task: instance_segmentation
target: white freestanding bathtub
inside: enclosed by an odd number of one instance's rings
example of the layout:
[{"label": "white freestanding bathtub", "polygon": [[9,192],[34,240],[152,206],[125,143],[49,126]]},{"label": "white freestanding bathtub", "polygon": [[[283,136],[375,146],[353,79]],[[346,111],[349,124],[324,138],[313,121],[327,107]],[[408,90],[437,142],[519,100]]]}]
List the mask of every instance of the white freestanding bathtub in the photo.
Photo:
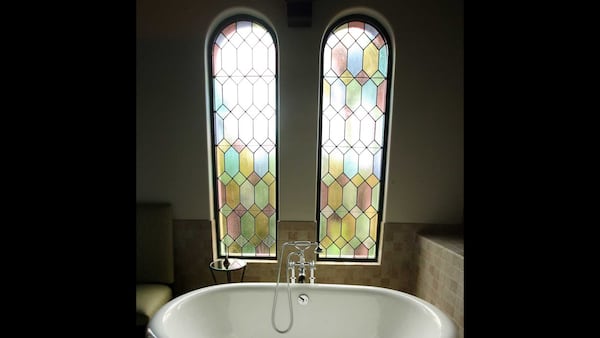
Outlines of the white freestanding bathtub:
[{"label": "white freestanding bathtub", "polygon": [[274,300],[276,283],[265,283],[246,282],[214,285],[194,290],[175,298],[161,308],[150,320],[147,330],[147,338],[290,338],[454,338],[458,337],[456,326],[444,313],[430,303],[409,294],[395,290],[371,286],[328,284],[290,284],[292,306],[290,315],[287,284],[279,283],[276,304]]}]

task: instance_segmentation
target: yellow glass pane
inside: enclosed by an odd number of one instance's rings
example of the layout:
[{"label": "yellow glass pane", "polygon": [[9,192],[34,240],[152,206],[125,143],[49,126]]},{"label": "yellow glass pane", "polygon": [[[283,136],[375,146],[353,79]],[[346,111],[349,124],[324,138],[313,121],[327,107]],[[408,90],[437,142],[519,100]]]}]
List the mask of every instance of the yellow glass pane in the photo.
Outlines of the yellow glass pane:
[{"label": "yellow glass pane", "polygon": [[352,183],[357,187],[361,185],[364,181],[364,180],[361,175],[357,174],[351,180]]},{"label": "yellow glass pane", "polygon": [[363,68],[367,75],[372,76],[378,69],[378,63],[379,55],[377,47],[371,42],[364,50],[363,64]]},{"label": "yellow glass pane", "polygon": [[263,239],[267,237],[269,234],[269,220],[267,216],[263,213],[259,213],[256,217],[255,220],[256,234],[259,238]]},{"label": "yellow glass pane", "polygon": [[351,239],[355,237],[355,230],[356,226],[355,223],[355,219],[351,214],[347,214],[342,220],[342,236],[346,241],[350,241]]},{"label": "yellow glass pane", "polygon": [[272,184],[275,180],[274,176],[269,172],[267,172],[262,178],[265,183],[269,185],[273,185]]},{"label": "yellow glass pane", "polygon": [[335,214],[334,214],[327,219],[327,234],[330,238],[335,239],[339,238],[341,234],[341,219]]},{"label": "yellow glass pane", "polygon": [[276,208],[276,184],[274,183],[270,185],[269,186],[269,203],[272,207]]},{"label": "yellow glass pane", "polygon": [[370,187],[374,187],[378,182],[379,184],[379,179],[373,174],[369,176],[366,181],[367,183]]},{"label": "yellow glass pane", "polygon": [[344,158],[342,153],[338,151],[334,151],[330,154],[329,159],[329,168],[331,175],[335,178],[336,178],[343,173],[343,162]]},{"label": "yellow glass pane", "polygon": [[253,171],[253,153],[247,148],[245,148],[240,154],[240,171],[244,176],[248,177]]},{"label": "yellow glass pane", "polygon": [[226,202],[229,207],[233,209],[234,208],[240,203],[240,191],[239,187],[236,182],[232,180],[226,186]]},{"label": "yellow glass pane", "polygon": [[342,203],[342,193],[343,189],[338,182],[334,182],[329,186],[328,191],[328,205],[334,210],[340,207]]},{"label": "yellow glass pane", "polygon": [[346,85],[354,79],[353,75],[347,70],[343,73],[342,73],[340,77],[341,79]]},{"label": "yellow glass pane", "polygon": [[256,235],[252,237],[249,241],[254,247],[257,247],[260,243],[261,245],[262,240],[257,236]]},{"label": "yellow glass pane", "polygon": [[347,242],[341,237],[340,237],[336,240],[334,241],[335,245],[339,247],[340,248],[341,248],[347,244]]},{"label": "yellow glass pane", "polygon": [[261,213],[261,209],[254,204],[249,208],[248,212],[255,217]]},{"label": "yellow glass pane", "polygon": [[319,245],[324,249],[325,249],[332,245],[333,243],[331,239],[329,237],[325,236],[324,238],[319,241]]},{"label": "yellow glass pane", "polygon": [[217,177],[219,177],[224,171],[224,167],[225,169],[224,162],[224,153],[221,149],[221,147],[217,147],[216,150],[216,159]]},{"label": "yellow glass pane", "polygon": [[330,85],[327,80],[324,79],[323,82],[323,99],[322,106],[325,107],[329,106],[330,102]]},{"label": "yellow glass pane", "polygon": [[241,247],[237,242],[233,242],[228,248],[230,254],[240,254],[241,252]]},{"label": "yellow glass pane", "polygon": [[370,229],[369,236],[374,240],[378,239],[377,238],[378,221],[378,217],[376,214],[370,221]]}]

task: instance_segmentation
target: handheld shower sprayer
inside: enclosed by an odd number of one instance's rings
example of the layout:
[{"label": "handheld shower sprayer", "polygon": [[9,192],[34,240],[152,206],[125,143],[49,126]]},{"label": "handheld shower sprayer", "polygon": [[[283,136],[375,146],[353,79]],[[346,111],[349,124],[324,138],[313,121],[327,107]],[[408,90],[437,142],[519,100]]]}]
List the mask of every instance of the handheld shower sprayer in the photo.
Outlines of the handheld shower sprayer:
[{"label": "handheld shower sprayer", "polygon": [[[285,333],[289,331],[293,324],[293,313],[291,297],[291,284],[295,284],[297,279],[299,283],[304,283],[306,279],[308,279],[311,285],[315,283],[315,275],[316,265],[315,260],[307,262],[305,258],[305,251],[312,246],[315,246],[313,253],[316,255],[324,251],[320,246],[319,242],[303,241],[290,241],[282,244],[281,249],[281,255],[275,288],[271,317],[272,325],[275,330],[280,333]],[[275,312],[280,279],[281,269],[283,261],[284,251],[287,246],[292,246],[297,250],[287,253],[287,260],[286,279],[288,300],[290,320],[288,327],[285,329],[278,329],[275,323]],[[306,272],[307,268],[310,272],[310,277],[306,278]],[[294,261],[291,257],[297,256],[298,260]],[[296,267],[298,270],[298,278],[296,278]]]}]

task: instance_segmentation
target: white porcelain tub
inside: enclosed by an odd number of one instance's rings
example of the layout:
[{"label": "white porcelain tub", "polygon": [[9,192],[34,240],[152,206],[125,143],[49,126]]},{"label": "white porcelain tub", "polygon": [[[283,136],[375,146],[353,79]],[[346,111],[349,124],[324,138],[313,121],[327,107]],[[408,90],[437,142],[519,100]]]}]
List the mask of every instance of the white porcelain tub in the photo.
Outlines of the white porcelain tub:
[{"label": "white porcelain tub", "polygon": [[[280,283],[273,321],[271,317],[276,283],[263,283],[245,282],[210,286],[191,291],[172,300],[161,308],[152,318],[148,326],[147,337],[160,338],[306,338],[458,338],[456,326],[444,313],[430,303],[406,293],[384,288],[368,286],[329,284],[291,284],[292,317],[290,318],[287,284]],[[273,322],[276,328],[286,333],[276,332]],[[300,304],[307,299],[306,304]]]}]

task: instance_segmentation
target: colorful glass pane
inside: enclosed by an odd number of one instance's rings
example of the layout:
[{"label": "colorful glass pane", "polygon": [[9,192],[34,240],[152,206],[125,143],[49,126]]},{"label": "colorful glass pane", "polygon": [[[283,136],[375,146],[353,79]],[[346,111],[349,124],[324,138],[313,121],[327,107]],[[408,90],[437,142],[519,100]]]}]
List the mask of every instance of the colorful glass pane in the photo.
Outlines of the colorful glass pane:
[{"label": "colorful glass pane", "polygon": [[352,20],[338,26],[326,37],[322,56],[322,84],[320,176],[318,200],[319,212],[318,240],[325,251],[319,257],[330,259],[354,259],[375,260],[377,253],[381,195],[380,182],[383,176],[383,162],[388,84],[389,47],[385,36],[373,25],[361,20]]},{"label": "colorful glass pane", "polygon": [[276,70],[276,48],[273,36],[261,23],[249,20],[239,20],[227,25],[224,29],[216,34],[210,55],[212,59],[213,140],[216,178],[216,191],[219,249],[219,255],[275,257],[277,181],[276,102],[277,77]]}]

